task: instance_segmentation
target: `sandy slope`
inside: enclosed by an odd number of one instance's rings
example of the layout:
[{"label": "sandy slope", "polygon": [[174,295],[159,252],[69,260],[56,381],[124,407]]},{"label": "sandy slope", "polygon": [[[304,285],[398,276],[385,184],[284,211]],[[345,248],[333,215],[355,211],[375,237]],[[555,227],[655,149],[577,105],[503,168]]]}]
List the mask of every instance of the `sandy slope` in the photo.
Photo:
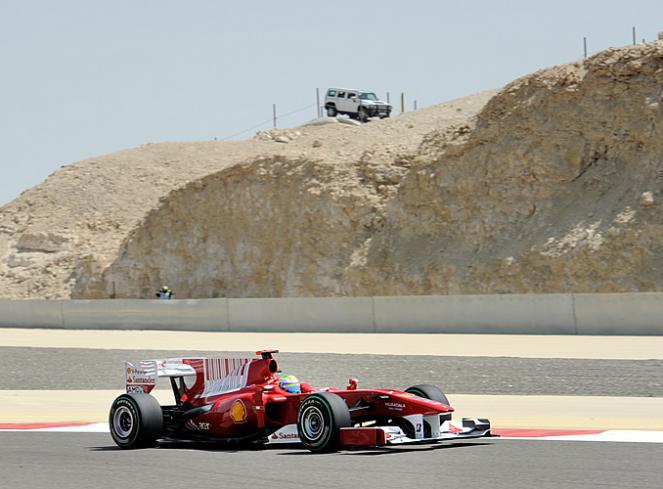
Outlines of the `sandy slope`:
[{"label": "sandy slope", "polygon": [[[117,256],[120,246],[132,229],[137,228],[150,212],[159,209],[170,193],[202,178],[241,163],[276,157],[314,161],[340,166],[352,164],[368,150],[389,160],[396,155],[414,152],[424,136],[431,131],[467,121],[481,109],[493,93],[482,93],[394,118],[373,122],[360,126],[336,123],[303,126],[294,130],[280,130],[260,134],[252,140],[237,142],[174,142],[150,144],[65,166],[39,185],[26,191],[17,199],[0,209],[0,297],[11,298],[31,297],[60,298],[70,297],[78,281],[89,281],[89,274],[100,274]],[[272,135],[287,142],[283,143],[267,139]]]}]

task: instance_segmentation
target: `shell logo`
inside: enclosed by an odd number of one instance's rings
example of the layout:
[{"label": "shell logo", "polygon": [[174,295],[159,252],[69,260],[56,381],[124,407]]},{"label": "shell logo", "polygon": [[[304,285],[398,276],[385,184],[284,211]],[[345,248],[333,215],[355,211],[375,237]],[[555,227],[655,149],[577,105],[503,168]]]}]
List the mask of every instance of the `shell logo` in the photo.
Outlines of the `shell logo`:
[{"label": "shell logo", "polygon": [[236,399],[233,403],[230,409],[230,416],[234,423],[242,423],[246,422],[247,415],[247,411],[245,405],[241,399]]},{"label": "shell logo", "polygon": [[127,369],[127,374],[130,375],[132,374],[132,369],[133,368],[129,367]]}]

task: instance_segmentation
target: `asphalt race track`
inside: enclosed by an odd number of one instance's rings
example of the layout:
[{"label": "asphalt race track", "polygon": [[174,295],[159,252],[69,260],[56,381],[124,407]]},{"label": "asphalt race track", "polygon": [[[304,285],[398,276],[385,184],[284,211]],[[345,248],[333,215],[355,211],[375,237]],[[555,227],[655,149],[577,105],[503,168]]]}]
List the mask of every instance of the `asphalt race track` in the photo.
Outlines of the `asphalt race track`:
[{"label": "asphalt race track", "polygon": [[[505,357],[463,357],[388,355],[362,355],[279,353],[277,357],[284,372],[295,374],[302,380],[318,386],[346,386],[349,376],[358,377],[362,386],[400,388],[419,383],[431,383],[439,386],[446,392],[474,394],[617,396],[663,397],[663,360],[540,359]],[[155,350],[115,350],[0,347],[0,356],[3,360],[5,374],[0,377],[0,389],[124,389],[124,361],[181,356],[208,356],[241,357],[242,353],[232,352],[159,351]]]},{"label": "asphalt race track", "polygon": [[[108,433],[1,431],[0,436],[0,488],[115,488],[124,487],[195,488],[259,486],[279,488],[302,487],[352,487],[528,488],[661,488],[663,477],[663,443],[638,443],[509,439],[492,438],[427,446],[394,447],[372,450],[349,450],[318,456],[298,447],[252,447],[241,449],[211,445],[163,443],[159,448],[132,451],[118,450]],[[360,385],[403,387],[416,383],[433,383],[444,387],[447,392],[526,396],[545,395],[572,396],[616,396],[626,398],[663,397],[663,360],[555,359],[504,357],[463,357],[282,353],[278,356],[282,369],[316,385],[344,385],[350,375],[360,378]],[[78,389],[123,389],[123,361],[193,354],[225,354],[218,352],[200,352],[66,348],[0,347],[3,365],[0,389],[8,391],[62,389],[75,396]],[[43,416],[48,419],[48,405]]]},{"label": "asphalt race track", "polygon": [[24,433],[0,432],[0,463],[2,467],[2,486],[9,488],[87,488],[150,487],[169,488],[270,487],[279,488],[398,487],[543,489],[552,488],[661,488],[663,444],[524,441],[491,439],[471,442],[442,444],[431,447],[402,447],[368,451],[346,451],[333,454],[314,455],[302,449],[265,448],[239,451],[200,446],[191,447],[179,445],[135,451],[117,450],[107,434],[81,433]]}]

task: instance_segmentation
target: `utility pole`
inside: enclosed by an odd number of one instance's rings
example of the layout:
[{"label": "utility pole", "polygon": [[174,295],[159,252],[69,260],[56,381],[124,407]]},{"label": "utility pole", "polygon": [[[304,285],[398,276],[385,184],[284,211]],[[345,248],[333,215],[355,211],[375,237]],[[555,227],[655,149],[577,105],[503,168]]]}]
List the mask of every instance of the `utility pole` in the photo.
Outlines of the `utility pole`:
[{"label": "utility pole", "polygon": [[277,119],[276,104],[273,104],[273,128],[276,128],[277,126]]},{"label": "utility pole", "polygon": [[587,57],[587,38],[585,37],[583,37],[584,55],[585,60]]},{"label": "utility pole", "polygon": [[317,117],[320,118],[322,117],[321,111],[320,100],[320,92],[319,88],[316,88],[316,103],[317,113]]},{"label": "utility pole", "polygon": [[401,113],[403,113],[406,111],[405,106],[405,94],[403,91],[401,94]]},{"label": "utility pole", "polygon": [[413,110],[416,111],[417,109],[417,102],[416,98],[413,102]]},{"label": "utility pole", "polygon": [[390,103],[390,93],[388,92],[386,92],[386,100],[389,105]]},{"label": "utility pole", "polygon": [[634,25],[632,28],[632,40],[634,47],[636,44],[636,28]]}]

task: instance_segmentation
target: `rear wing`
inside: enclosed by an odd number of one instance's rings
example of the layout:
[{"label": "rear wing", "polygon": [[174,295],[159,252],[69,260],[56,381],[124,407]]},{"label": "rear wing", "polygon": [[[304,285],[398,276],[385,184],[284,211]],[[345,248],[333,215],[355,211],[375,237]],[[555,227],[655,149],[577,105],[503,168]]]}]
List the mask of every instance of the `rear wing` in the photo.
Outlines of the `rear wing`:
[{"label": "rear wing", "polygon": [[249,385],[267,381],[278,370],[278,366],[272,355],[277,350],[266,350],[257,352],[260,356],[252,358],[173,358],[132,362],[125,362],[126,383],[126,391],[149,393],[154,389],[159,378],[169,378],[177,403],[186,393],[186,398],[199,397],[208,397],[241,389]]},{"label": "rear wing", "polygon": [[177,403],[181,400],[189,400],[196,397],[209,397],[241,389],[249,385],[258,384],[269,381],[279,370],[278,364],[272,355],[279,350],[258,350],[254,358],[207,358],[203,357],[189,358],[167,358],[160,360],[142,360],[135,362],[125,362],[126,388],[127,392],[142,392],[149,394],[156,386],[158,378],[168,377]]},{"label": "rear wing", "polygon": [[195,365],[202,362],[202,358],[171,358],[160,360],[148,360],[133,362],[125,362],[125,381],[127,393],[136,392],[150,393],[156,385],[157,379],[165,377],[173,379],[178,378],[182,378],[185,384],[191,387],[196,383],[196,379],[198,375]]}]

